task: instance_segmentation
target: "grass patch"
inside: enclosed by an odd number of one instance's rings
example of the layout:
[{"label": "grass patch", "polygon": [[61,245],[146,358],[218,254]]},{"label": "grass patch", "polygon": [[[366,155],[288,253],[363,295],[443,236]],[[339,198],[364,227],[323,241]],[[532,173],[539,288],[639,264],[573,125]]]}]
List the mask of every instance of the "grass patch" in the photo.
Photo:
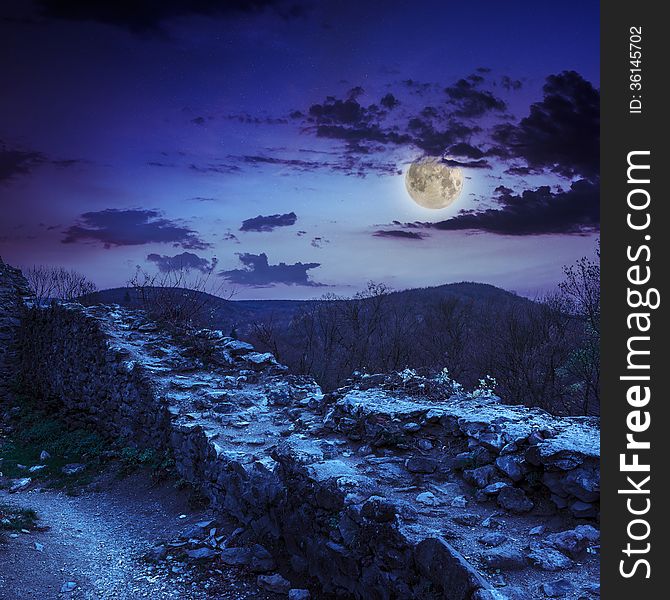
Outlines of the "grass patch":
[{"label": "grass patch", "polygon": [[[42,482],[43,486],[60,489],[73,494],[93,481],[104,469],[113,465],[117,470],[120,478],[142,469],[150,470],[152,480],[156,483],[176,475],[174,458],[170,452],[126,446],[120,441],[112,442],[91,430],[80,428],[72,429],[52,413],[47,413],[33,402],[27,402],[25,397],[21,407],[13,409],[11,434],[7,437],[0,436],[0,471],[6,480],[29,477],[33,480]],[[84,470],[71,474],[63,474],[63,467],[74,463],[84,465]],[[50,456],[44,460],[39,459],[43,450]],[[30,467],[44,467],[32,472]]]},{"label": "grass patch", "polygon": [[30,530],[35,527],[38,516],[34,510],[21,508],[4,503],[0,503],[0,530],[7,531],[19,531],[23,529]]},{"label": "grass patch", "polygon": [[18,532],[22,530],[26,530],[30,531],[36,529],[36,524],[38,517],[37,513],[31,509],[26,509],[0,502],[0,543],[6,542],[5,532]]},{"label": "grass patch", "polygon": [[121,468],[119,474],[123,476],[136,472],[139,468],[147,468],[151,470],[152,481],[156,482],[161,481],[167,477],[174,474],[175,461],[170,452],[166,451],[160,452],[153,449],[141,449],[133,447],[123,447],[120,452],[120,456]]},{"label": "grass patch", "polygon": [[[91,479],[91,475],[101,464],[105,450],[109,447],[99,435],[83,429],[70,430],[61,421],[46,415],[29,411],[24,411],[17,415],[12,438],[4,440],[0,446],[1,470],[6,477],[12,478],[29,477],[35,480],[47,480],[52,487],[63,488],[71,488],[85,484]],[[66,475],[61,471],[64,466],[72,463],[81,463],[87,465],[85,470],[74,475]],[[51,456],[42,462],[39,456],[43,450]],[[38,465],[44,465],[43,469],[33,472],[28,469]]]}]

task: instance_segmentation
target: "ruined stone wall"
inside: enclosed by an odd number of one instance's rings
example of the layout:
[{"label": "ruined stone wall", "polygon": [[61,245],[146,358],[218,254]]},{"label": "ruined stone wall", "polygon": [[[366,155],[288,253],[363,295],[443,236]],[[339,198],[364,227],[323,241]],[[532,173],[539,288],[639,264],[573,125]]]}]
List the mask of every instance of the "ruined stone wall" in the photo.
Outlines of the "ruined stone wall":
[{"label": "ruined stone wall", "polygon": [[92,427],[111,438],[145,447],[171,448],[179,473],[207,495],[214,509],[234,517],[246,528],[247,534],[270,550],[278,561],[304,581],[338,597],[366,598],[468,598],[487,593],[489,586],[447,541],[434,532],[409,535],[400,531],[395,505],[374,493],[385,495],[372,478],[360,477],[339,460],[330,460],[316,435],[306,435],[308,420],[317,423],[322,419],[317,409],[324,398],[313,381],[290,377],[271,355],[255,353],[249,345],[225,337],[219,332],[201,332],[200,352],[206,352],[208,364],[192,356],[193,348],[178,346],[140,315],[115,308],[64,306],[26,310],[21,324],[18,367],[24,393],[43,403],[72,425]]},{"label": "ruined stone wall", "polygon": [[20,317],[23,307],[23,299],[30,295],[27,283],[19,270],[5,264],[0,256],[0,404],[4,401],[11,392],[14,381],[16,357],[14,341],[20,324]]},{"label": "ruined stone wall", "polygon": [[[561,419],[536,410],[505,406],[491,395],[446,394],[436,382],[410,374],[364,377],[326,397],[311,378],[293,376],[269,354],[257,353],[250,345],[224,336],[220,331],[200,330],[187,339],[176,340],[140,314],[113,306],[85,308],[75,304],[23,310],[20,324],[13,315],[9,322],[19,341],[12,368],[20,377],[24,391],[74,425],[85,425],[125,444],[171,450],[180,475],[200,488],[215,509],[240,521],[248,538],[270,549],[278,563],[325,595],[339,598],[489,600],[529,596],[527,590],[546,581],[546,571],[574,570],[573,579],[597,577],[597,559],[582,554],[597,539],[590,530],[576,530],[563,538],[574,541],[567,555],[550,536],[541,539],[515,533],[543,530],[548,510],[561,513],[563,526],[575,526],[574,518],[597,517],[599,496],[599,444],[597,422],[587,419]],[[19,307],[22,287],[15,271],[0,277],[0,298],[12,296],[10,312]],[[481,534],[496,528],[512,530],[502,550],[482,546]],[[509,566],[509,584],[517,578],[524,586],[515,597],[512,584],[500,593],[492,585]]]}]

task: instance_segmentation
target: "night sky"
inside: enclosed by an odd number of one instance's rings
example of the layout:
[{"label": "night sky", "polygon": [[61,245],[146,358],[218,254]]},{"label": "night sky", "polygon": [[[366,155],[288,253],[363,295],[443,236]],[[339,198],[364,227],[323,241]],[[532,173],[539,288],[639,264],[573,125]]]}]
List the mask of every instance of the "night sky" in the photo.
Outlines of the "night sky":
[{"label": "night sky", "polygon": [[[0,256],[13,265],[53,264],[81,270],[101,288],[125,285],[138,265],[152,272],[186,264],[196,273],[214,268],[215,278],[240,298],[313,298],[329,292],[351,296],[370,279],[400,289],[467,280],[486,282],[530,296],[548,290],[561,279],[561,266],[593,251],[599,228],[599,2],[583,2],[319,1],[69,1],[2,2],[0,21],[2,88],[0,95]],[[406,192],[403,174],[410,163],[424,156],[440,156],[449,165],[461,165],[466,179],[462,194],[453,205],[439,211],[419,207]]]}]

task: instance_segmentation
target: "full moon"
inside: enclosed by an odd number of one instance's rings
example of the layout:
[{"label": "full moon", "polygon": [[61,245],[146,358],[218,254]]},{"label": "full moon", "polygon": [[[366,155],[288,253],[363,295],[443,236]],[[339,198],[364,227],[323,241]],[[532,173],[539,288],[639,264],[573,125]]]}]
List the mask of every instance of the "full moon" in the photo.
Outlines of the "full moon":
[{"label": "full moon", "polygon": [[422,207],[432,209],[441,209],[450,206],[460,195],[463,185],[463,175],[461,169],[457,167],[451,167],[443,163],[439,158],[432,157],[422,159],[411,164],[405,176],[406,189],[413,200]]}]

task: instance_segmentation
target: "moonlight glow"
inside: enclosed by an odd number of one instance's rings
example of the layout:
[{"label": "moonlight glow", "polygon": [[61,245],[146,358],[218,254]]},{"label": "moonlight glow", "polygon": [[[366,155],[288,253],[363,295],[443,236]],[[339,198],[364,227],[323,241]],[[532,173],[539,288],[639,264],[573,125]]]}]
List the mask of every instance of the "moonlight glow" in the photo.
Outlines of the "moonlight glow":
[{"label": "moonlight glow", "polygon": [[411,164],[406,174],[405,183],[408,193],[417,204],[425,208],[434,209],[441,209],[450,206],[459,196],[463,187],[463,175],[461,169],[456,167],[450,167],[437,158],[432,157],[419,160]]}]

